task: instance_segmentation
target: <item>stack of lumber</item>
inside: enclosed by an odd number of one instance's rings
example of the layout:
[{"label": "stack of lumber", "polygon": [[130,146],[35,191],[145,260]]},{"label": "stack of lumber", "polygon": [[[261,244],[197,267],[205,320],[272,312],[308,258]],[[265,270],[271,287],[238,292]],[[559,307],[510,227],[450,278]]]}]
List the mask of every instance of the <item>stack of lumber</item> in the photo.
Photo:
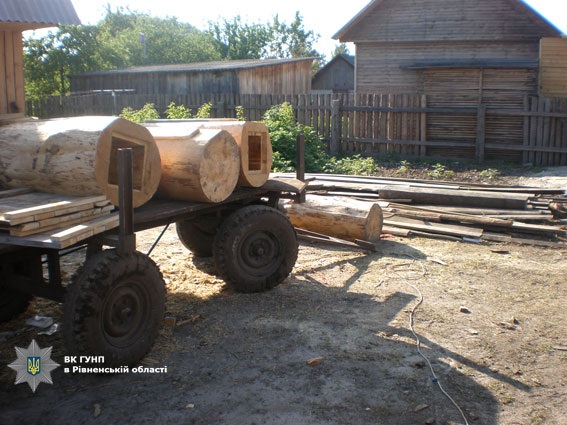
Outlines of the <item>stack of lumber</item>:
[{"label": "stack of lumber", "polygon": [[420,180],[324,175],[306,175],[309,181],[307,202],[318,199],[317,203],[330,205],[355,200],[367,202],[370,208],[374,205],[380,206],[383,214],[383,234],[402,236],[420,236],[472,242],[493,241],[546,246],[563,245],[567,235],[565,224],[556,213],[558,206],[567,205],[567,199],[564,189],[458,183]]},{"label": "stack of lumber", "polygon": [[114,207],[104,195],[81,197],[75,197],[37,192],[27,189],[13,189],[0,192],[0,243],[11,243],[16,242],[21,245],[58,248],[62,249],[93,235],[100,233],[118,226],[118,215],[113,213]]}]

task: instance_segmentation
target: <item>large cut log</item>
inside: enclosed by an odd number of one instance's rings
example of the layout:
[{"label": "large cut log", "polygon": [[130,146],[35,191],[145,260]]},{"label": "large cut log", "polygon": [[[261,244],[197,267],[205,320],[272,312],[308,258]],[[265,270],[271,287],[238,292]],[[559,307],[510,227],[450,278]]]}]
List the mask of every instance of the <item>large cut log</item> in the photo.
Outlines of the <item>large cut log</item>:
[{"label": "large cut log", "polygon": [[231,195],[237,184],[240,167],[240,156],[238,147],[233,137],[225,130],[182,126],[166,123],[157,123],[147,127],[154,138],[160,152],[162,167],[162,176],[157,193],[158,197],[169,199],[204,202],[222,202]]},{"label": "large cut log", "polygon": [[379,240],[382,230],[383,219],[381,207],[377,203],[362,202],[349,200],[345,202],[337,198],[311,197],[304,203],[295,203],[286,205],[286,210],[292,224],[296,227],[349,241],[362,240],[373,242]]},{"label": "large cut log", "polygon": [[153,138],[146,128],[121,118],[111,117],[75,117],[45,120],[26,119],[0,127],[0,183],[10,188],[26,187],[43,192],[73,196],[86,196],[104,194],[113,204],[118,205],[118,157],[117,152],[119,148],[133,148],[133,202],[135,207],[142,205],[154,195],[159,183],[161,171],[159,152]]},{"label": "large cut log", "polygon": [[[254,187],[260,187],[266,182],[269,176],[273,160],[271,143],[268,130],[264,123],[252,121],[239,121],[231,119],[192,119],[190,120],[172,120],[164,121],[169,125],[176,125],[182,127],[193,128],[196,126],[211,129],[222,129],[228,132],[232,135],[240,149],[240,172],[238,182],[238,186]],[[148,128],[154,125],[154,123],[145,124]],[[159,124],[165,123],[160,121]]]}]

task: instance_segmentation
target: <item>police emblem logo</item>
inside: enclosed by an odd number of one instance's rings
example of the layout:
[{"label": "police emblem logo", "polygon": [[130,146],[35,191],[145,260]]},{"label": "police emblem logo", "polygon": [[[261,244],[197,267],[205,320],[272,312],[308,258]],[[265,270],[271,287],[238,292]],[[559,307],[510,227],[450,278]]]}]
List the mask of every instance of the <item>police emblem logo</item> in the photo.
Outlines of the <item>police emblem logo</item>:
[{"label": "police emblem logo", "polygon": [[33,339],[27,349],[19,347],[14,347],[18,358],[8,366],[17,372],[15,384],[27,382],[34,393],[41,382],[46,383],[53,384],[50,373],[60,365],[51,359],[51,353],[52,347],[42,348]]},{"label": "police emblem logo", "polygon": [[35,356],[28,356],[27,359],[27,372],[33,376],[34,376],[40,373],[41,369],[41,357]]}]

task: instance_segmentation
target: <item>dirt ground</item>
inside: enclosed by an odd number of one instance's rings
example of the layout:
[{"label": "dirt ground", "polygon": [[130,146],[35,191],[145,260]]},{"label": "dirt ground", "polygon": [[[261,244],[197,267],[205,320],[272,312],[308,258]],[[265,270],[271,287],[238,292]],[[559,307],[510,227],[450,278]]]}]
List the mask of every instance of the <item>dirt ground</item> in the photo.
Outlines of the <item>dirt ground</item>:
[{"label": "dirt ground", "polygon": [[[0,344],[0,424],[345,424],[567,424],[567,335],[565,329],[567,250],[498,244],[470,244],[424,239],[389,238],[380,242],[378,253],[355,252],[319,245],[301,244],[298,261],[289,279],[273,290],[259,294],[238,294],[215,276],[212,261],[192,257],[170,228],[152,255],[165,277],[168,295],[166,316],[175,318],[180,327],[165,322],[154,347],[143,364],[167,368],[167,374],[128,374],[109,376],[64,373],[61,367],[52,372],[53,385],[41,383],[34,395],[26,384],[14,385],[15,372],[5,366],[15,360],[15,346],[27,347],[34,337],[41,348],[53,346],[52,358],[62,365],[65,352],[60,332],[51,336],[37,335],[38,329],[24,326],[26,317],[48,313],[60,321],[61,305],[37,299],[22,316],[0,326],[0,332],[23,330]],[[554,179],[566,170],[558,169],[520,183],[567,186],[567,179]],[[138,234],[139,249],[145,253],[160,230],[155,229]],[[65,259],[64,271],[68,279],[77,266],[78,257]],[[416,335],[420,342],[422,357],[418,351]]]}]

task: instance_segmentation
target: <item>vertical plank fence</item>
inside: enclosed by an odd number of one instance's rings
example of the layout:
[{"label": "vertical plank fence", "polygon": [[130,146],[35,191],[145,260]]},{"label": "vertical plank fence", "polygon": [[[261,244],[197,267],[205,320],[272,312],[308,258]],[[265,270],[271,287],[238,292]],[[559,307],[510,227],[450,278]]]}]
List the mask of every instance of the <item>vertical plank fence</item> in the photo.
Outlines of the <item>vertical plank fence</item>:
[{"label": "vertical plank fence", "polygon": [[298,121],[313,128],[319,135],[332,155],[347,155],[358,154],[376,156],[393,155],[400,158],[451,158],[481,162],[488,160],[503,160],[542,166],[567,165],[567,99],[559,99],[529,96],[518,106],[464,102],[457,106],[439,102],[437,97],[424,94],[321,94],[287,95],[248,94],[146,95],[123,92],[106,92],[79,96],[54,97],[39,101],[27,101],[28,115],[46,118],[86,115],[117,115],[126,107],[138,109],[152,102],[158,111],[164,111],[171,102],[188,107],[194,112],[205,103],[212,103],[212,117],[236,118],[236,107],[243,107],[246,120],[261,120],[268,109],[284,102],[292,103]]}]

